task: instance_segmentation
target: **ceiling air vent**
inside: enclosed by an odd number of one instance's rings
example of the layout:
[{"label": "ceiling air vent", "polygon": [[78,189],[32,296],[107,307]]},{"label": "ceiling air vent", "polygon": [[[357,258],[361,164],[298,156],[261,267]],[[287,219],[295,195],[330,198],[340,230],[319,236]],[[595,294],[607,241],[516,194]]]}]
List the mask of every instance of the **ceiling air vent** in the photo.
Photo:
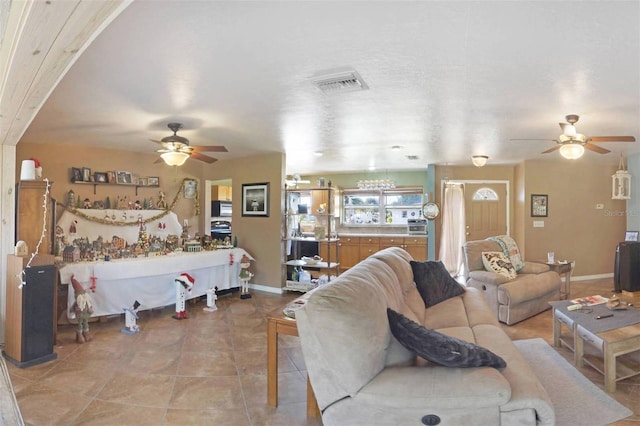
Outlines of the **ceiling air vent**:
[{"label": "ceiling air vent", "polygon": [[408,155],[405,157],[409,160],[417,160],[420,158],[416,155]]},{"label": "ceiling air vent", "polygon": [[330,94],[366,90],[369,88],[357,71],[353,70],[346,71],[331,73],[326,73],[312,77],[312,81],[324,94]]}]

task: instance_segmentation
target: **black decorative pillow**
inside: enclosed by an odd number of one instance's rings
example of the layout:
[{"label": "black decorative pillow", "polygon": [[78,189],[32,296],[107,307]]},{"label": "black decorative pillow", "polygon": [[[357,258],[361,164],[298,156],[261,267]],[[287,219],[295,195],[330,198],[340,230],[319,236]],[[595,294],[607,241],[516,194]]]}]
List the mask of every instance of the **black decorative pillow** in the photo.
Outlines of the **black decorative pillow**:
[{"label": "black decorative pillow", "polygon": [[504,359],[485,348],[426,328],[395,311],[388,308],[387,313],[392,334],[403,346],[427,360],[437,364],[449,367],[474,367],[487,366],[497,368],[507,367]]},{"label": "black decorative pillow", "polygon": [[410,262],[418,292],[419,292],[427,308],[452,297],[462,295],[465,291],[464,287],[457,282],[449,273],[444,265],[441,261],[430,261],[420,262],[411,260]]}]

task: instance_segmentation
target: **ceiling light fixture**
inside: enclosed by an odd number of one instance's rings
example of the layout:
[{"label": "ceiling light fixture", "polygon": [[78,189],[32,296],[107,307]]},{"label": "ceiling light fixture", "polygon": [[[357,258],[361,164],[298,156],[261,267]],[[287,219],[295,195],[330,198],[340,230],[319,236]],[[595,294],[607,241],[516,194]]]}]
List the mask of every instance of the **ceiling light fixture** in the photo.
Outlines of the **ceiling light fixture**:
[{"label": "ceiling light fixture", "polygon": [[357,189],[374,189],[378,190],[383,189],[392,189],[396,187],[395,181],[388,179],[382,179],[378,180],[359,180],[357,183]]},{"label": "ceiling light fixture", "polygon": [[489,157],[485,155],[476,155],[472,156],[472,163],[477,167],[483,167],[486,163]]},{"label": "ceiling light fixture", "polygon": [[161,158],[164,160],[167,165],[172,166],[180,166],[184,164],[189,157],[187,153],[179,152],[172,151],[170,152],[166,152],[161,154]]},{"label": "ceiling light fixture", "polygon": [[579,143],[565,143],[560,148],[560,154],[565,158],[570,160],[574,160],[579,158],[583,155],[585,150],[583,145]]}]

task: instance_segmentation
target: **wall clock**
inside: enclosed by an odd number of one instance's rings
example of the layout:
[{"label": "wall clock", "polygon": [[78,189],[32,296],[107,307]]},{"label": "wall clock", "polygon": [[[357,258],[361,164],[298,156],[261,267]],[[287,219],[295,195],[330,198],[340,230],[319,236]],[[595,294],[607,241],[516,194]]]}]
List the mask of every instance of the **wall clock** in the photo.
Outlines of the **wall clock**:
[{"label": "wall clock", "polygon": [[439,216],[440,211],[439,207],[436,203],[432,202],[426,202],[422,207],[422,212],[424,217],[428,220],[433,220]]}]

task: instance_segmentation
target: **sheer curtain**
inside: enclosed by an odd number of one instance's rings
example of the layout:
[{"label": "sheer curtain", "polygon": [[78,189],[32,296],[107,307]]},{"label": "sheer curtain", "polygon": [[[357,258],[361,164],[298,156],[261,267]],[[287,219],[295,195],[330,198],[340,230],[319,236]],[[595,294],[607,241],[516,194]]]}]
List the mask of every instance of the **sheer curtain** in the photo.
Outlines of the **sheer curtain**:
[{"label": "sheer curtain", "polygon": [[462,246],[466,240],[465,231],[465,213],[464,190],[462,184],[448,184],[445,185],[444,194],[440,251],[439,257],[447,269],[453,276],[457,276],[460,272],[462,264]]}]

